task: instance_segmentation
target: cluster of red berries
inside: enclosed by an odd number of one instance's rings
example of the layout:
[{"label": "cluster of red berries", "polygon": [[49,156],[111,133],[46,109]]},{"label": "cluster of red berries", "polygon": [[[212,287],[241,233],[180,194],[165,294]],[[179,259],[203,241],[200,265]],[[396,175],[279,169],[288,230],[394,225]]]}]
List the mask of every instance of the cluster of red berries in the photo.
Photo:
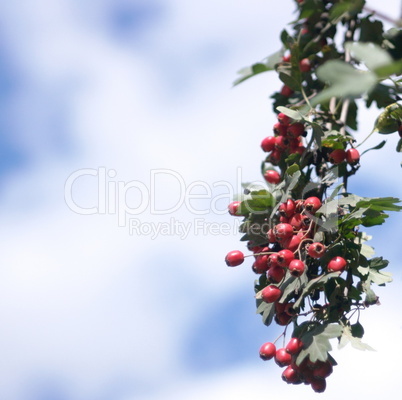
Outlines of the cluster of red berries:
[{"label": "cluster of red berries", "polygon": [[270,342],[264,343],[261,347],[259,352],[261,359],[265,361],[267,360],[274,359],[277,365],[282,368],[286,367],[282,373],[282,379],[289,384],[302,384],[300,383],[310,384],[314,391],[320,393],[325,391],[326,387],[326,378],[333,372],[333,364],[329,358],[325,362],[317,360],[314,364],[307,356],[299,365],[296,364],[296,360],[300,352],[303,348],[303,344],[299,338],[294,337],[289,340],[285,347],[277,349],[274,343]]},{"label": "cluster of red berries", "polygon": [[[282,155],[287,155],[295,153],[303,154],[305,150],[302,140],[302,136],[305,135],[305,128],[304,124],[297,122],[293,122],[289,117],[282,113],[279,113],[277,117],[278,118],[278,122],[274,124],[273,128],[274,136],[268,136],[262,140],[261,147],[264,151],[270,153],[267,159],[271,164],[276,165],[280,162]],[[270,183],[278,183],[280,179],[279,173],[273,174],[268,170],[263,177]]]}]

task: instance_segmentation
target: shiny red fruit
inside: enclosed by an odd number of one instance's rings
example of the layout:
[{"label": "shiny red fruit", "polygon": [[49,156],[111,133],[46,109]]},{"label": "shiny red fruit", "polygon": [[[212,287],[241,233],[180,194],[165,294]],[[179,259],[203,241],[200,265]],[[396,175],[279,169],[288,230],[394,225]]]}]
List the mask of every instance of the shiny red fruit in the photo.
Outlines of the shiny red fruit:
[{"label": "shiny red fruit", "polygon": [[286,85],[284,85],[281,89],[280,94],[284,96],[285,97],[289,97],[294,93],[292,89]]},{"label": "shiny red fruit", "polygon": [[305,265],[303,261],[295,259],[296,260],[292,260],[289,265],[288,268],[292,276],[298,277],[302,275],[305,270]]},{"label": "shiny red fruit", "polygon": [[282,61],[285,62],[290,62],[291,58],[291,55],[290,54],[286,54],[288,55],[284,55],[282,58]]},{"label": "shiny red fruit", "polygon": [[326,387],[326,383],[325,379],[319,379],[315,378],[311,380],[311,386],[313,390],[317,393],[321,393],[325,391]]},{"label": "shiny red fruit", "polygon": [[346,153],[343,149],[335,149],[337,150],[333,150],[329,155],[329,161],[334,164],[339,164],[345,161]]},{"label": "shiny red fruit", "polygon": [[288,266],[290,262],[294,259],[294,253],[291,251],[287,249],[285,249],[278,252],[278,254],[277,261],[279,266],[284,268]]},{"label": "shiny red fruit", "polygon": [[279,113],[277,116],[278,121],[283,125],[289,125],[290,121],[291,123],[291,118],[286,115],[283,113]]},{"label": "shiny red fruit", "polygon": [[262,290],[261,294],[262,300],[268,303],[272,303],[276,301],[281,297],[282,293],[280,289],[277,286],[273,285],[269,285]]},{"label": "shiny red fruit", "polygon": [[298,248],[300,244],[301,240],[300,236],[294,235],[293,236],[289,238],[282,241],[281,240],[281,245],[286,249],[291,250],[289,251],[295,252]]},{"label": "shiny red fruit", "polygon": [[300,123],[294,123],[287,128],[287,136],[291,138],[297,138],[301,136],[304,133],[305,129],[304,124]]},{"label": "shiny red fruit", "polygon": [[232,201],[228,206],[228,210],[230,215],[235,216],[240,216],[237,213],[240,203],[239,201]]},{"label": "shiny red fruit", "polygon": [[281,282],[285,275],[286,271],[282,268],[278,266],[274,267],[270,267],[267,272],[267,277],[269,281],[273,283],[277,283]]},{"label": "shiny red fruit", "polygon": [[285,240],[293,236],[293,226],[287,223],[280,223],[275,226],[273,231],[276,238],[279,241]]},{"label": "shiny red fruit", "polygon": [[303,58],[299,63],[299,67],[302,73],[303,72],[309,72],[311,69],[311,63],[309,59],[307,58]]},{"label": "shiny red fruit", "polygon": [[305,200],[304,201],[304,209],[313,214],[320,208],[322,204],[319,198],[315,197],[310,197]]},{"label": "shiny red fruit", "polygon": [[281,348],[277,350],[275,356],[275,362],[281,367],[287,366],[290,365],[292,358],[291,354],[288,353],[285,348]]},{"label": "shiny red fruit", "polygon": [[345,268],[347,264],[347,261],[342,257],[337,256],[337,257],[334,258],[330,260],[327,267],[328,271],[332,272],[335,271],[343,271]]},{"label": "shiny red fruit", "polygon": [[285,326],[289,323],[293,316],[285,312],[280,312],[282,313],[277,313],[274,318],[274,319],[277,324],[281,326]]},{"label": "shiny red fruit", "polygon": [[303,346],[303,344],[299,338],[294,337],[290,339],[285,348],[288,353],[292,355],[295,355],[299,353]]},{"label": "shiny red fruit", "polygon": [[319,259],[320,258],[325,254],[326,250],[326,246],[319,242],[315,242],[315,243],[310,244],[307,251],[309,256],[313,258]]},{"label": "shiny red fruit", "polygon": [[282,375],[282,379],[287,383],[292,384],[296,384],[301,383],[300,375],[299,374],[293,367],[289,365],[283,372]]},{"label": "shiny red fruit", "polygon": [[273,132],[278,136],[286,136],[287,128],[287,126],[282,124],[279,122],[278,122],[274,124],[273,128]]},{"label": "shiny red fruit", "polygon": [[358,150],[354,148],[352,148],[346,151],[346,160],[348,164],[353,165],[357,164],[360,160],[360,154]]},{"label": "shiny red fruit", "polygon": [[268,266],[268,255],[259,255],[261,256],[257,256],[257,257],[253,264],[252,269],[255,273],[260,274],[261,274],[267,271],[269,267]]},{"label": "shiny red fruit", "polygon": [[275,344],[271,343],[272,342],[267,342],[262,345],[259,351],[260,358],[264,360],[265,361],[272,359],[275,356],[276,352],[276,348]]},{"label": "shiny red fruit", "polygon": [[273,170],[268,170],[264,173],[264,177],[268,183],[274,184],[278,184],[281,180],[280,175],[277,171]]},{"label": "shiny red fruit", "polygon": [[273,149],[274,151],[275,143],[275,139],[277,139],[273,136],[269,136],[265,138],[264,138],[261,143],[261,147],[264,152],[271,152]]},{"label": "shiny red fruit", "polygon": [[227,265],[232,267],[237,266],[243,263],[244,259],[244,255],[241,251],[237,250],[233,250],[235,251],[231,251],[226,255],[225,260],[225,261]]}]

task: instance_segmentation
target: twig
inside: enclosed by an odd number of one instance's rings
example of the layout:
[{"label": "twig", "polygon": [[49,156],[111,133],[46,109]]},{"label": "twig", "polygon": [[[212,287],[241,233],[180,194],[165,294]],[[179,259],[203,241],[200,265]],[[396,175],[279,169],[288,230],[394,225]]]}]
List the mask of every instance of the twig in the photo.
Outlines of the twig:
[{"label": "twig", "polygon": [[398,19],[394,19],[385,14],[381,13],[383,12],[378,11],[366,6],[364,6],[363,9],[367,12],[371,14],[375,14],[376,15],[380,18],[384,20],[393,24],[398,27],[402,27],[402,18]]}]

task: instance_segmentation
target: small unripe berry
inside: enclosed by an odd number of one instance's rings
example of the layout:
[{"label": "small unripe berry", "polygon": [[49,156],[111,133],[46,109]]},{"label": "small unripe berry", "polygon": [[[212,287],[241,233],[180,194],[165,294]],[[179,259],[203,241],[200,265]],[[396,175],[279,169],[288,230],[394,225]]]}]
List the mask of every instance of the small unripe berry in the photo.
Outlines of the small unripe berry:
[{"label": "small unripe berry", "polygon": [[225,260],[226,264],[231,267],[237,266],[243,263],[244,259],[244,255],[241,251],[237,250],[235,250],[230,252],[226,255]]},{"label": "small unripe berry", "polygon": [[272,342],[267,342],[262,345],[259,351],[259,354],[262,360],[266,361],[271,359],[275,356],[276,352],[276,348],[275,344],[271,343]]},{"label": "small unripe berry", "polygon": [[268,170],[264,173],[264,177],[267,182],[273,184],[278,184],[281,180],[280,175],[277,171],[273,170]]}]

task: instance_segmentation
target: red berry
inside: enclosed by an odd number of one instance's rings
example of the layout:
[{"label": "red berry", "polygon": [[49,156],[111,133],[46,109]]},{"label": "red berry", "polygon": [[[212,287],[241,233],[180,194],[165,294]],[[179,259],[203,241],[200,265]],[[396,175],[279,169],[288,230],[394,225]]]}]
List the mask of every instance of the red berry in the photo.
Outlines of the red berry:
[{"label": "red berry", "polygon": [[277,171],[273,170],[267,170],[264,174],[264,179],[265,177],[266,181],[272,184],[278,184],[281,180],[280,174]]},{"label": "red berry", "polygon": [[274,228],[274,233],[277,240],[279,241],[287,239],[293,236],[293,226],[287,223],[279,223],[281,224],[277,224]]},{"label": "red berry", "polygon": [[346,151],[346,160],[348,164],[353,165],[357,164],[360,160],[360,154],[358,150],[354,148],[353,148]]},{"label": "red berry", "polygon": [[305,270],[305,265],[303,261],[295,259],[296,260],[292,260],[289,265],[288,268],[292,276],[298,277],[302,275]]},{"label": "red berry", "polygon": [[303,72],[309,72],[311,69],[311,63],[309,59],[307,58],[303,58],[299,63],[299,67],[302,73]]},{"label": "red berry", "polygon": [[281,151],[275,148],[271,153],[269,156],[269,161],[274,165],[278,165],[281,159],[282,153]]},{"label": "red berry", "polygon": [[344,161],[346,156],[346,152],[342,149],[335,149],[337,150],[333,150],[329,155],[329,161],[334,164],[339,164],[343,162]]},{"label": "red berry", "polygon": [[346,260],[342,257],[341,257],[338,256],[334,258],[330,260],[327,267],[328,271],[332,272],[333,271],[343,271],[345,268],[347,264]]},{"label": "red berry", "polygon": [[299,245],[300,245],[301,239],[299,236],[295,235],[294,235],[290,238],[286,239],[283,241],[281,243],[284,248],[294,252],[298,249]]},{"label": "red berry", "polygon": [[300,123],[294,123],[287,128],[287,136],[291,137],[292,138],[297,138],[303,134],[305,130],[304,124]]},{"label": "red berry", "polygon": [[234,216],[238,216],[237,212],[239,207],[240,203],[239,201],[233,201],[235,202],[231,202],[228,206],[228,210],[230,215]]},{"label": "red berry", "polygon": [[303,218],[307,216],[305,216],[299,213],[295,213],[290,220],[289,223],[297,230],[301,229],[302,225]]},{"label": "red berry", "polygon": [[269,136],[265,138],[264,138],[261,143],[261,147],[264,152],[270,152],[274,149],[275,143],[275,137],[273,136]]},{"label": "red berry", "polygon": [[261,274],[267,271],[268,269],[268,255],[259,255],[261,256],[257,256],[257,257],[253,264],[252,269],[255,273],[260,274]]},{"label": "red berry", "polygon": [[294,153],[299,153],[297,154],[303,155],[304,151],[305,153],[306,148],[303,146],[299,146],[295,149]]},{"label": "red berry", "polygon": [[301,380],[298,372],[293,367],[289,365],[283,372],[282,375],[282,379],[287,383],[292,384],[296,384],[301,383]]},{"label": "red berry", "polygon": [[293,316],[285,312],[280,312],[282,313],[277,313],[274,318],[276,323],[281,326],[285,326],[289,323]]},{"label": "red berry", "polygon": [[291,55],[290,54],[286,54],[288,55],[284,55],[282,58],[282,61],[285,62],[290,62],[291,58]]},{"label": "red berry", "polygon": [[292,358],[291,354],[288,353],[285,348],[281,348],[277,350],[275,356],[275,362],[281,367],[287,366],[290,365]]},{"label": "red berry", "polygon": [[278,252],[278,258],[277,258],[279,266],[284,268],[288,266],[290,262],[294,259],[294,255],[293,252],[287,249],[285,249]]},{"label": "red berry", "polygon": [[286,136],[287,128],[287,126],[286,125],[282,125],[280,122],[278,122],[274,124],[273,128],[273,132],[278,136]]},{"label": "red berry", "polygon": [[320,208],[322,204],[319,198],[315,197],[308,197],[304,202],[304,209],[313,214]]},{"label": "red berry", "polygon": [[288,148],[289,146],[289,141],[286,137],[282,136],[277,136],[275,139],[275,148],[279,150],[284,150]]},{"label": "red berry", "polygon": [[277,283],[281,282],[284,277],[286,272],[285,271],[284,269],[278,266],[274,267],[270,267],[268,270],[267,275],[267,277],[271,283]]},{"label": "red berry", "polygon": [[314,391],[318,393],[321,393],[325,391],[326,387],[326,383],[325,379],[318,379],[316,378],[311,380],[311,386]]},{"label": "red berry", "polygon": [[284,85],[281,89],[280,94],[284,96],[285,97],[289,97],[294,93],[292,89],[286,85]]},{"label": "red berry", "polygon": [[307,250],[309,256],[316,259],[320,258],[324,255],[326,250],[326,246],[321,243],[317,242],[310,244]]},{"label": "red berry", "polygon": [[244,259],[244,255],[241,251],[235,250],[228,253],[225,258],[225,261],[227,265],[232,267],[237,266],[243,263]]},{"label": "red berry", "polygon": [[269,243],[274,243],[276,242],[276,238],[274,233],[273,230],[274,229],[269,229],[269,232],[268,230],[267,236]]},{"label": "red berry", "polygon": [[291,118],[286,115],[283,113],[279,113],[277,116],[278,121],[283,125],[289,125],[290,121],[291,123]]},{"label": "red berry", "polygon": [[262,345],[259,351],[259,354],[262,360],[266,361],[271,359],[275,356],[276,352],[276,348],[275,344],[271,343],[272,342],[267,342]]},{"label": "red berry", "polygon": [[318,361],[316,364],[316,368],[313,369],[313,375],[315,378],[319,378],[324,379],[331,375],[333,371],[333,369],[332,365],[329,361],[325,362]]},{"label": "red berry", "polygon": [[269,285],[262,290],[261,294],[262,300],[268,303],[272,303],[276,301],[281,297],[282,293],[280,289],[277,286],[273,285]]},{"label": "red berry", "polygon": [[295,212],[296,206],[295,202],[291,199],[288,199],[286,203],[286,216],[290,218],[291,217],[292,217]]},{"label": "red berry", "polygon": [[278,265],[278,253],[274,253],[269,256],[268,263],[270,268],[277,267]]},{"label": "red berry", "polygon": [[285,348],[288,353],[292,355],[298,354],[302,348],[303,344],[299,338],[294,337],[290,339]]}]

